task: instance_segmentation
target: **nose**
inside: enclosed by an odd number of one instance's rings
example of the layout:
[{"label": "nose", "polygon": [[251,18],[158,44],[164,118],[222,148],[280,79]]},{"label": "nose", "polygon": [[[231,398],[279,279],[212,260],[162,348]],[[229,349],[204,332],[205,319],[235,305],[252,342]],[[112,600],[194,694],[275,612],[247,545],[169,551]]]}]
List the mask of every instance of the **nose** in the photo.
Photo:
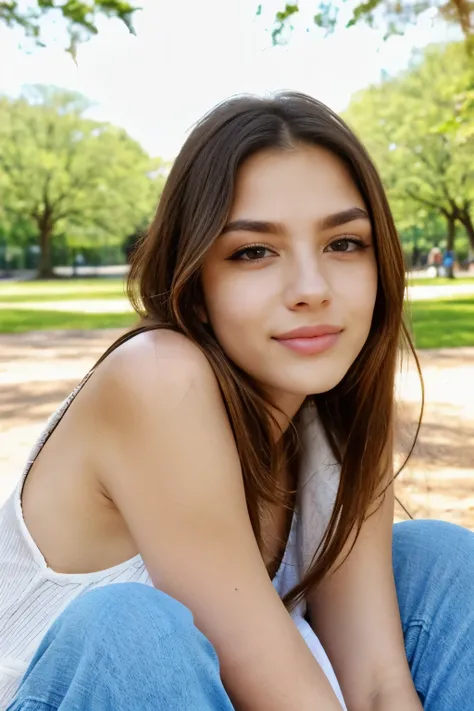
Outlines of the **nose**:
[{"label": "nose", "polygon": [[290,278],[287,284],[286,295],[287,306],[291,309],[301,309],[315,307],[329,302],[330,298],[330,286],[327,277],[323,271],[318,259],[306,255],[306,257],[298,261],[298,263],[293,265]]}]

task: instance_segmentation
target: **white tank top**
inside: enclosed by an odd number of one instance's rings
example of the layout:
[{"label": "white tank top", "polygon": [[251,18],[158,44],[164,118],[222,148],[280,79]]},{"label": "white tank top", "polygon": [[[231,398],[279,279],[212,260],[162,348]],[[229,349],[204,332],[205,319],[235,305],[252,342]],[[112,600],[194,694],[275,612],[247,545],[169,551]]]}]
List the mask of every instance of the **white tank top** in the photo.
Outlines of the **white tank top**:
[{"label": "white tank top", "polygon": [[[135,582],[153,585],[140,554],[112,568],[88,574],[68,574],[58,573],[49,568],[43,556],[29,533],[24,521],[21,504],[21,495],[24,482],[37,456],[79,391],[91,376],[91,372],[64,402],[52,416],[32,452],[17,487],[0,510],[0,711],[5,711],[17,690],[19,682],[48,628],[73,599],[94,588],[116,583]],[[305,512],[304,500],[298,505],[294,515],[287,546],[279,569],[272,582],[281,598],[299,582],[302,571],[308,566],[301,537],[304,530],[299,510]],[[304,639],[326,674],[344,708],[341,691],[329,661],[318,639],[305,619],[306,605],[303,600],[290,614]],[[322,527],[323,533],[331,512],[334,492],[331,485],[331,496],[323,507],[324,515],[316,530]],[[318,542],[314,540],[305,546],[315,552]],[[301,480],[303,485],[314,478],[305,476]]]}]

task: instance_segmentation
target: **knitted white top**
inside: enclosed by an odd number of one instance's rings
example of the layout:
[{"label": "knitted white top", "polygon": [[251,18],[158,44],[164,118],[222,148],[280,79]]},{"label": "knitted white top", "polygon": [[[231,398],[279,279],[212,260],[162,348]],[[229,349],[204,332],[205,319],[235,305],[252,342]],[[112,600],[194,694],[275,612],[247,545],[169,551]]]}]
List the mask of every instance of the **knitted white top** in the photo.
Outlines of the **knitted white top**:
[{"label": "knitted white top", "polygon": [[[90,373],[52,416],[30,456],[23,474],[14,492],[0,510],[0,711],[4,711],[12,700],[22,676],[48,628],[72,600],[91,589],[109,584],[135,582],[153,585],[140,555],[106,570],[87,574],[61,574],[50,569],[27,529],[22,514],[21,495],[24,482],[38,454],[80,390],[89,378]],[[272,581],[281,598],[298,582],[306,564],[305,547],[314,553],[319,541],[314,538],[315,530],[320,541],[330,515],[334,498],[334,471],[330,475],[329,498],[323,486],[317,488],[322,492],[324,516],[318,516],[318,526],[312,525],[311,543],[303,542],[304,528],[301,514],[305,513],[305,498],[311,499],[308,484],[322,484],[320,474],[305,463],[306,475],[301,478],[302,490],[308,489],[294,516],[287,546],[279,570]],[[306,605],[303,601],[292,613],[293,619],[308,645],[321,665],[345,709],[340,689],[329,661],[318,639],[305,619]],[[318,496],[318,504],[321,509],[321,501]],[[313,447],[317,443],[310,440]]]}]

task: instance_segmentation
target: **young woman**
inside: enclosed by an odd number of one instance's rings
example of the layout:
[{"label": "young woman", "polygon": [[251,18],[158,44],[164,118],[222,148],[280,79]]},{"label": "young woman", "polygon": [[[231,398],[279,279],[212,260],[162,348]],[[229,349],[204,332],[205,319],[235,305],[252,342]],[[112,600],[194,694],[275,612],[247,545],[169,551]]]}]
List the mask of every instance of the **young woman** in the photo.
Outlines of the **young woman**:
[{"label": "young woman", "polygon": [[174,164],[154,220],[134,259],[129,282],[142,324],[114,344],[51,420],[15,492],[0,513],[0,709],[22,710],[311,711],[469,711],[474,687],[474,535],[444,523],[420,521],[393,525],[392,450],[394,378],[403,329],[404,266],[401,249],[381,182],[366,152],[345,124],[325,106],[304,95],[284,94],[272,99],[234,98],[215,109],[196,126]]}]

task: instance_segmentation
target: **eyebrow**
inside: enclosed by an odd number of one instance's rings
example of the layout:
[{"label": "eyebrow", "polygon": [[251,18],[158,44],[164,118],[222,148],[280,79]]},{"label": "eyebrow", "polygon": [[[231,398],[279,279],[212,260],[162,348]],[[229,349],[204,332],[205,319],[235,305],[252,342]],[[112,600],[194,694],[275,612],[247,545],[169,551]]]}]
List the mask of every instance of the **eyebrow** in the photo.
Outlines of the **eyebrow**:
[{"label": "eyebrow", "polygon": [[[244,231],[265,234],[283,234],[287,231],[281,223],[248,219],[237,219],[226,224],[222,230],[221,234],[232,232]],[[321,230],[326,230],[340,226],[358,220],[370,220],[369,215],[365,210],[359,207],[352,207],[342,211],[328,215],[321,220],[319,225]]]}]

